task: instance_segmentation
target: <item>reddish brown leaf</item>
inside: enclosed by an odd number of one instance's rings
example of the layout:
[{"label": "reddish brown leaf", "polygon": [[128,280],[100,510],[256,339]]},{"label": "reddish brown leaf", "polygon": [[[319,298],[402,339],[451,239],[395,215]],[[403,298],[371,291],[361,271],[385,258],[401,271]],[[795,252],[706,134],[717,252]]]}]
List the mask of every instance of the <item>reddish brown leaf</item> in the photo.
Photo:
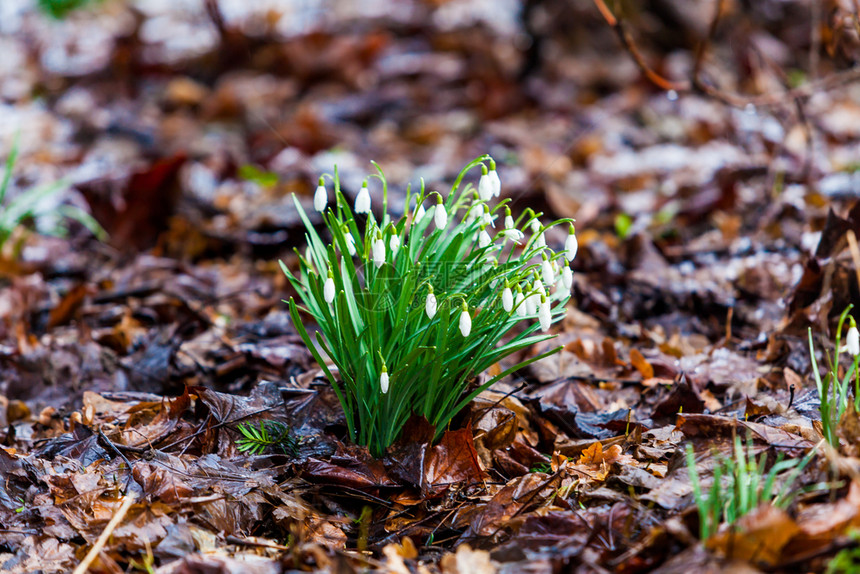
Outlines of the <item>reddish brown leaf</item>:
[{"label": "reddish brown leaf", "polygon": [[480,483],[484,477],[473,442],[471,427],[467,427],[456,431],[447,431],[443,436],[439,444],[427,451],[424,458],[423,475],[421,486],[422,492],[427,496],[438,495],[455,485],[464,486]]}]

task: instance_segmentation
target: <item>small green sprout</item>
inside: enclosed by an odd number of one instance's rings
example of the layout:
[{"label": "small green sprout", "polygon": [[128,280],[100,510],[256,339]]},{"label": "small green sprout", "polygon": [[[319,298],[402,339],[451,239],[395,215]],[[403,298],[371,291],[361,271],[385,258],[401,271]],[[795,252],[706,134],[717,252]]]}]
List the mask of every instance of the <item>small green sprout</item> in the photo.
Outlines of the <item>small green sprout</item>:
[{"label": "small green sprout", "polygon": [[17,228],[29,221],[45,217],[53,217],[57,221],[50,233],[56,235],[65,233],[64,220],[74,220],[81,224],[100,240],[106,239],[107,235],[104,230],[92,216],[79,208],[71,205],[49,205],[48,199],[65,191],[66,185],[62,181],[24,191],[10,201],[5,202],[18,152],[17,140],[6,161],[4,173],[0,187],[0,250]]},{"label": "small green sprout", "polygon": [[[833,355],[825,354],[830,366],[823,378],[816,359],[811,327],[808,331],[809,347],[813,374],[820,401],[820,410],[823,436],[832,447],[839,449],[839,439],[836,432],[838,424],[849,405],[849,397],[852,377],[854,381],[854,409],[860,409],[860,403],[857,399],[860,395],[860,344],[860,335],[854,318],[849,313],[854,305],[849,305],[840,316],[837,328]],[[851,357],[851,363],[841,381],[838,374],[840,355],[844,349]],[[845,348],[841,347],[841,335],[846,319],[849,323]]]},{"label": "small green sprout", "polygon": [[707,493],[703,492],[696,468],[695,456],[692,445],[688,444],[686,450],[686,461],[695,501],[699,511],[700,538],[704,540],[715,534],[722,523],[731,524],[763,503],[768,503],[783,510],[788,507],[799,492],[793,488],[794,482],[814,455],[814,450],[801,459],[782,459],[782,454],[778,455],[775,463],[766,472],[767,454],[763,453],[757,460],[753,453],[752,440],[748,441],[745,449],[739,436],[734,437],[732,456],[717,455],[717,463],[714,467],[712,485]]}]

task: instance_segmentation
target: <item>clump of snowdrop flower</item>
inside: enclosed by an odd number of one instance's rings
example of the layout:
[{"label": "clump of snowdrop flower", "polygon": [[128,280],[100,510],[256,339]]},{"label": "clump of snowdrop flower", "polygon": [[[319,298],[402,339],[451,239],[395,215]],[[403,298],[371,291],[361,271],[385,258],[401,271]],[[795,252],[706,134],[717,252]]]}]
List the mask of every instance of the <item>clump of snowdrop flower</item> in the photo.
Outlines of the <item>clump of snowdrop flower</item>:
[{"label": "clump of snowdrop flower", "polygon": [[[314,198],[314,210],[322,215],[324,226],[314,225],[299,203],[295,202],[306,229],[308,247],[295,273],[281,264],[298,296],[288,302],[293,323],[333,388],[343,408],[349,440],[368,447],[378,457],[399,437],[406,420],[414,414],[423,416],[442,434],[453,418],[478,394],[517,369],[559,350],[553,349],[490,376],[486,371],[502,359],[549,338],[552,324],[562,318],[572,283],[570,264],[577,251],[571,219],[544,224],[530,208],[515,218],[506,199],[500,201],[501,184],[494,160],[484,155],[468,164],[455,179],[450,193],[427,192],[422,181],[416,191],[406,188],[407,215],[390,215],[388,182],[380,168],[363,182],[352,205],[346,199],[336,170],[330,177],[335,191],[330,198],[321,177]],[[558,225],[570,226],[568,238],[558,253],[546,244],[545,231]],[[375,178],[381,183],[382,201],[379,221],[372,210],[369,186]],[[307,330],[303,312],[320,327],[316,343]],[[497,233],[491,231],[496,216],[504,213],[504,228]],[[466,180],[477,167],[481,173],[476,179]],[[423,205],[429,200],[432,214]]]}]

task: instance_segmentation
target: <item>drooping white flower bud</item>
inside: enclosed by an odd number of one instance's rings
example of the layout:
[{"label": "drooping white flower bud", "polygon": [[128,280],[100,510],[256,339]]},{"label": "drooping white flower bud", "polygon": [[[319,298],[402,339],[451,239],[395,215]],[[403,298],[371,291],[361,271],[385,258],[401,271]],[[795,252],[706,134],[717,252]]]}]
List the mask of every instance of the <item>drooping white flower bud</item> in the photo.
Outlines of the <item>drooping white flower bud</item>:
[{"label": "drooping white flower bud", "polygon": [[348,228],[344,227],[344,237],[348,252],[350,256],[355,256],[356,252],[355,240]]},{"label": "drooping white flower bud", "polygon": [[471,331],[472,324],[471,317],[469,313],[467,304],[464,301],[462,310],[459,321],[459,328],[461,333],[463,337],[468,337]]},{"label": "drooping white flower bud", "polygon": [[425,311],[429,319],[433,319],[437,311],[437,300],[433,291],[432,286],[429,286],[429,292],[426,299],[425,307]]},{"label": "drooping white flower bud", "polygon": [[380,232],[377,232],[377,237],[374,241],[372,247],[372,258],[376,268],[380,268],[385,262],[385,258],[386,254],[385,249],[385,245]]},{"label": "drooping white flower bud", "polygon": [[569,265],[565,264],[562,270],[561,278],[562,284],[568,292],[572,287],[573,281],[573,273]]},{"label": "drooping white flower bud", "polygon": [[505,209],[506,211],[504,223],[505,227],[503,234],[506,239],[509,239],[518,244],[523,237],[523,233],[519,230],[515,228],[515,223],[510,210],[506,205]]},{"label": "drooping white flower bud", "polygon": [[540,295],[546,295],[546,291],[544,286],[541,280],[535,276],[535,278],[533,284],[533,289]]},{"label": "drooping white flower bud", "polygon": [[414,216],[413,223],[416,224],[420,222],[423,218],[425,215],[426,211],[423,205],[424,204],[419,204]]},{"label": "drooping white flower bud", "polygon": [[[532,288],[530,293],[525,299],[525,306],[527,315],[534,315],[536,312],[537,303],[539,303],[540,299],[540,294]],[[537,298],[537,301],[534,299]]]},{"label": "drooping white flower bud", "polygon": [[493,184],[490,179],[486,166],[482,165],[482,174],[479,180],[478,191],[481,200],[488,201],[494,196]]},{"label": "drooping white flower bud", "polygon": [[566,256],[569,261],[573,261],[577,253],[578,249],[578,242],[575,233],[575,229],[573,224],[570,224],[569,230],[569,234],[565,241],[565,246]]},{"label": "drooping white flower bud", "polygon": [[537,248],[542,248],[546,247],[546,243],[544,234],[545,233],[541,232],[536,235],[535,243],[534,241],[534,247]]},{"label": "drooping white flower bud", "polygon": [[445,209],[442,199],[441,195],[437,195],[437,202],[434,211],[434,221],[437,229],[444,229],[447,225],[448,219],[448,215]]},{"label": "drooping white flower bud", "polygon": [[314,206],[315,210],[319,212],[323,212],[327,205],[327,194],[326,189],[324,185],[324,178],[320,176],[318,186],[316,189],[314,196]]},{"label": "drooping white flower bud", "polygon": [[552,321],[551,310],[548,299],[542,295],[539,305],[538,316],[541,330],[545,332],[549,329]]},{"label": "drooping white flower bud", "polygon": [[530,228],[533,234],[539,232],[541,228],[541,224],[540,221],[536,218],[535,218],[531,220],[530,224]]},{"label": "drooping white flower bud", "polygon": [[856,356],[860,355],[860,332],[856,326],[857,325],[852,325],[849,329],[847,336],[847,341],[846,341],[848,353],[852,356]]},{"label": "drooping white flower bud", "polygon": [[495,227],[493,218],[490,211],[489,207],[487,205],[483,205],[483,209],[482,224],[483,226],[489,225]]},{"label": "drooping white flower bud", "polygon": [[485,227],[483,227],[480,232],[478,238],[478,243],[480,248],[485,248],[489,246],[492,242],[491,238],[487,232]]},{"label": "drooping white flower bud", "polygon": [[545,253],[542,253],[541,269],[543,281],[547,286],[552,286],[555,280],[554,272],[552,266]]},{"label": "drooping white flower bud", "polygon": [[520,241],[523,237],[523,233],[517,229],[507,229],[502,232],[505,238],[510,240],[519,245]]},{"label": "drooping white flower bud", "polygon": [[388,376],[387,368],[384,363],[381,370],[380,381],[380,388],[382,393],[385,394],[388,392],[389,386],[389,374]]},{"label": "drooping white flower bud", "polygon": [[513,294],[509,286],[506,285],[503,291],[502,296],[502,302],[504,310],[509,313],[513,310],[514,302]]},{"label": "drooping white flower bud", "polygon": [[400,246],[400,240],[398,235],[395,234],[391,236],[389,243],[389,247],[392,253],[392,259],[395,257]]},{"label": "drooping white flower bud", "polygon": [[331,270],[328,271],[328,276],[324,285],[324,298],[327,303],[332,303],[335,297],[335,284],[333,279],[333,275]]},{"label": "drooping white flower bud", "polygon": [[355,201],[354,209],[356,213],[370,213],[371,209],[371,198],[367,186],[367,182],[364,181]]},{"label": "drooping white flower bud", "polygon": [[493,195],[497,197],[500,196],[501,186],[500,179],[496,170],[496,163],[494,160],[490,160],[490,167],[488,175],[489,180],[491,184],[492,188]]},{"label": "drooping white flower bud", "polygon": [[525,298],[522,291],[521,286],[517,285],[515,300],[515,307],[517,316],[521,317],[525,317],[527,315],[527,311],[526,306],[524,302]]},{"label": "drooping white flower bud", "polygon": [[507,205],[505,208],[505,217],[504,224],[506,230],[514,229],[515,223],[511,213],[510,209]]}]

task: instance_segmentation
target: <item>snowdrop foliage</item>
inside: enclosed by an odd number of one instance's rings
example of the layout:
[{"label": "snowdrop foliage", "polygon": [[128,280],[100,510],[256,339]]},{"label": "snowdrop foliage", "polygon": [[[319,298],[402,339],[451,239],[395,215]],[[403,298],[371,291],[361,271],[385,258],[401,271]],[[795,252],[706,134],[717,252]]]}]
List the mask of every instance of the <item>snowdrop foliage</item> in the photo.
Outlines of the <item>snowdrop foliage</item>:
[{"label": "snowdrop foliage", "polygon": [[[296,199],[296,206],[305,226],[308,250],[298,257],[297,271],[281,264],[298,296],[289,302],[292,321],[330,383],[343,408],[349,438],[380,457],[399,436],[404,425],[412,414],[425,417],[441,434],[457,413],[482,391],[523,366],[558,351],[554,348],[516,365],[503,362],[503,371],[493,377],[486,371],[502,359],[549,338],[551,325],[562,317],[572,281],[569,239],[558,253],[546,245],[551,227],[569,225],[567,218],[546,224],[530,208],[515,218],[505,200],[497,201],[502,189],[494,161],[487,155],[470,162],[455,179],[450,193],[425,192],[423,180],[414,192],[410,185],[405,191],[406,216],[388,213],[389,186],[381,170],[365,179],[352,206],[343,192],[337,170],[329,176],[335,188],[331,202],[322,183],[314,196],[314,209],[321,214],[324,226],[313,223]],[[381,220],[371,210],[369,184],[381,184]],[[504,230],[494,234],[489,226],[504,213]],[[317,324],[319,332],[314,342],[305,324]],[[432,205],[432,217],[425,217],[425,204]],[[527,229],[532,239],[521,243]]]}]

